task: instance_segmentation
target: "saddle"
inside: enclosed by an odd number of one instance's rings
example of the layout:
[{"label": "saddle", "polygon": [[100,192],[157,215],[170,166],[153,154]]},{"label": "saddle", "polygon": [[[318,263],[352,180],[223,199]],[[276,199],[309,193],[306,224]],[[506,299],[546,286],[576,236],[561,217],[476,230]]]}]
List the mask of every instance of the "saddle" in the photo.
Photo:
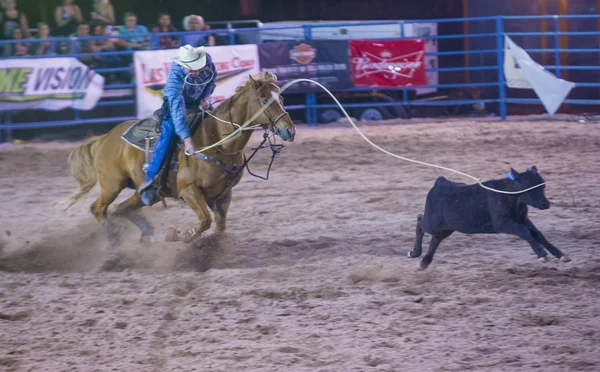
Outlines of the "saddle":
[{"label": "saddle", "polygon": [[[154,150],[158,138],[160,135],[162,122],[161,109],[155,111],[151,117],[138,120],[127,129],[121,137],[127,143],[145,153],[145,161],[144,168],[149,163],[150,155]],[[178,168],[178,161],[177,156],[173,156],[176,152],[177,148],[182,147],[182,141],[178,136],[174,136],[173,141],[168,145],[168,149],[159,169],[157,176],[156,185],[159,190],[159,197],[161,193],[166,196],[165,191],[170,189],[170,183],[175,181]],[[203,112],[199,110],[190,111],[186,115],[186,123],[190,131],[192,136],[204,120]],[[129,188],[137,189],[134,185],[128,185]],[[173,172],[168,171],[173,170]]]}]

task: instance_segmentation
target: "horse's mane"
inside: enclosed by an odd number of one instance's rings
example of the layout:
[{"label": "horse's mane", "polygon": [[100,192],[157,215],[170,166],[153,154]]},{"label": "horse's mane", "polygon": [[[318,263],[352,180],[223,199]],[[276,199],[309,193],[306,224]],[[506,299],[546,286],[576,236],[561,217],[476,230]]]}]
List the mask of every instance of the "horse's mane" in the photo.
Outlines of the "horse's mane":
[{"label": "horse's mane", "polygon": [[250,88],[254,88],[254,84],[257,83],[259,84],[258,91],[267,88],[279,91],[280,88],[275,84],[277,81],[277,76],[267,71],[268,72],[259,72],[253,75],[250,75],[252,79],[248,79],[246,83],[235,88],[235,93],[231,96],[223,101],[215,110],[215,113],[219,112],[219,113],[223,110],[228,110],[229,104],[241,94],[241,93]]},{"label": "horse's mane", "polygon": [[[257,82],[261,85],[266,85],[280,89],[275,83],[277,82],[277,76],[267,71],[267,72],[263,73],[262,71],[250,76]],[[237,94],[250,87],[252,87],[253,83],[251,79],[247,79],[249,80],[243,85],[236,87],[235,92]]]}]

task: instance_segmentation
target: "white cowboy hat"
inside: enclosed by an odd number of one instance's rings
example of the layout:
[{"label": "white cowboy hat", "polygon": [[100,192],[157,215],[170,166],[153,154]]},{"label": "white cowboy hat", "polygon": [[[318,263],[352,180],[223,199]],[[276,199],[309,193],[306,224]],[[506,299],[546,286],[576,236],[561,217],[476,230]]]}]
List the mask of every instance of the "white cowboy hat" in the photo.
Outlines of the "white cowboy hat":
[{"label": "white cowboy hat", "polygon": [[206,52],[203,46],[195,48],[188,44],[179,48],[179,56],[171,59],[176,63],[182,66],[191,70],[199,70],[205,67],[206,63]]}]

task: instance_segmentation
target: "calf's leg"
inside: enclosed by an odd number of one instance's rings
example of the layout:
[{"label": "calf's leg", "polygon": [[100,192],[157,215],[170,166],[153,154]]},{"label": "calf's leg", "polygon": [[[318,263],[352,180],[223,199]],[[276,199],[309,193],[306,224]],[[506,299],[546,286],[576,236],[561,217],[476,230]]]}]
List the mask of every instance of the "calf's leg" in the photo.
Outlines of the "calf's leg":
[{"label": "calf's leg", "polygon": [[442,241],[451,235],[455,231],[449,230],[444,230],[433,235],[430,244],[427,254],[423,258],[420,264],[420,269],[425,270],[429,266],[433,259],[436,250]]},{"label": "calf's leg", "polygon": [[547,254],[544,249],[533,236],[529,228],[514,221],[509,221],[503,224],[499,230],[499,232],[518,236],[528,242],[540,261],[546,261]]},{"label": "calf's leg", "polygon": [[533,238],[544,247],[553,255],[558,259],[564,262],[570,261],[570,259],[561,251],[556,247],[549,242],[539,230],[535,226],[530,219],[526,219],[525,224],[529,230]]},{"label": "calf's leg", "polygon": [[408,257],[411,258],[416,258],[421,256],[422,252],[422,241],[425,233],[423,229],[422,228],[422,221],[423,215],[418,215],[417,219],[416,234],[416,239],[415,243],[414,248],[413,250],[408,252]]}]

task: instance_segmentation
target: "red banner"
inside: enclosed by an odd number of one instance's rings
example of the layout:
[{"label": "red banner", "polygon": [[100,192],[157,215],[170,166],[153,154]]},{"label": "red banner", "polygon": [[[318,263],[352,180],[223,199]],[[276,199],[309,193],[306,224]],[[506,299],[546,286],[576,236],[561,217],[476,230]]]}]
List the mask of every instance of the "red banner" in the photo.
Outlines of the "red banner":
[{"label": "red banner", "polygon": [[425,69],[425,39],[412,39],[410,40],[377,41],[371,40],[350,40],[349,44],[353,79],[355,87],[405,87],[427,85]]}]

